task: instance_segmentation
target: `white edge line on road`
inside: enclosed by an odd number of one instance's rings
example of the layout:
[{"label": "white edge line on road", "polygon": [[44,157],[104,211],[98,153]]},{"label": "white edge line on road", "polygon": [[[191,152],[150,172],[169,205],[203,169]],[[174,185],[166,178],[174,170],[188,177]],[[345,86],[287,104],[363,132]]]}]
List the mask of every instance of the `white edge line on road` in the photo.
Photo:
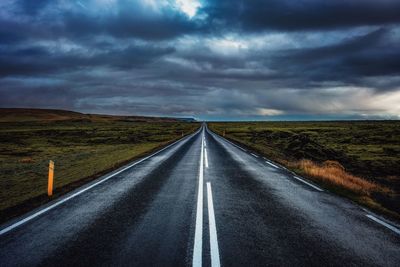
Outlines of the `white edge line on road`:
[{"label": "white edge line on road", "polygon": [[285,167],[281,165],[279,166],[270,162],[269,161],[266,157],[262,157],[266,160],[265,162],[270,165],[275,167],[276,168],[283,169],[293,174],[294,174],[294,173]]},{"label": "white edge line on road", "polygon": [[296,176],[293,176],[293,178],[298,179],[296,180],[300,181],[305,184],[321,192],[324,190],[320,188],[300,178]]},{"label": "white edge line on road", "polygon": [[247,152],[248,151],[239,146],[230,141],[225,138],[221,137],[224,138],[222,139],[234,146],[242,150],[243,151]]},{"label": "white edge line on road", "polygon": [[[245,152],[247,152],[247,150],[241,147],[230,141],[224,137],[217,135],[217,136],[221,138],[225,141],[234,146]],[[207,131],[208,133],[214,136],[215,135],[214,133],[209,131],[208,129]]]},{"label": "white edge line on road", "polygon": [[[33,219],[64,203],[81,194],[106,181],[115,176],[121,173],[150,158],[156,155],[179,142],[189,138],[190,136],[186,137],[178,140],[173,143],[138,161],[112,174],[93,184],[69,196],[64,198],[53,204],[21,220],[16,222],[5,228],[0,230],[0,236],[12,230]],[[191,136],[197,134],[197,132],[191,135]]]},{"label": "white edge line on road", "polygon": [[205,167],[208,168],[209,164],[208,163],[208,157],[207,150],[208,149],[204,148],[205,163]]},{"label": "white edge line on road", "polygon": [[207,182],[207,187],[208,209],[209,225],[210,243],[211,265],[213,267],[219,267],[220,265],[220,259],[217,234],[216,226],[214,209],[213,202],[211,186],[210,182]]},{"label": "white edge line on road", "polygon": [[[325,191],[324,190],[302,179],[296,176],[292,176],[296,179],[313,188],[321,192]],[[263,158],[267,160],[265,162],[270,165],[276,168],[280,169],[281,167],[278,166],[270,162],[264,157]],[[233,145],[246,152],[247,151],[237,145],[224,138],[224,140]],[[258,156],[252,153],[249,153],[252,155],[256,157],[258,157]],[[290,171],[287,168],[283,167],[282,168],[283,168],[288,171]]]},{"label": "white edge line on road", "polygon": [[[279,169],[282,168],[288,171],[290,171],[285,167],[281,167],[269,162],[267,158],[265,157],[262,158],[266,160],[265,162],[270,165],[274,167]],[[224,140],[234,146],[240,149],[245,152],[246,152],[248,151],[244,149],[230,141],[223,137],[222,136],[223,140]],[[252,154],[253,156],[258,158],[259,156],[255,154],[250,152],[251,156]]]},{"label": "white edge line on road", "polygon": [[400,235],[400,229],[397,228],[387,223],[372,215],[368,214],[366,214],[366,218],[367,217],[372,220],[382,225],[396,233]]},{"label": "white edge line on road", "polygon": [[199,179],[197,203],[195,233],[192,264],[193,267],[202,267],[202,255],[203,223],[203,166],[203,157],[204,141],[203,143],[204,137],[204,130],[202,135],[201,150],[200,160],[199,175]]},{"label": "white edge line on road", "polygon": [[280,167],[274,164],[269,162],[270,161],[265,161],[266,163],[274,167],[279,169]]}]

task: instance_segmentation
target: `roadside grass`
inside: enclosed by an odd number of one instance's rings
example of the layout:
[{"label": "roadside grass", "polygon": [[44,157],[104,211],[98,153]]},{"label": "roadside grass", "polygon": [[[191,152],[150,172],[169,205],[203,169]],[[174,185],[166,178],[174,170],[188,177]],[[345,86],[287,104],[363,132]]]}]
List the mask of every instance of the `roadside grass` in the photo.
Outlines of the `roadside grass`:
[{"label": "roadside grass", "polygon": [[199,127],[199,123],[173,122],[147,122],[111,121],[91,122],[66,120],[64,121],[23,122],[6,122],[0,123],[0,159],[1,163],[0,172],[0,221],[4,221],[29,210],[48,201],[47,193],[47,184],[48,164],[50,159],[55,162],[54,198],[79,186],[101,175],[149,153],[178,139],[182,136],[193,132]]},{"label": "roadside grass", "polygon": [[338,162],[332,161],[327,161],[322,164],[318,164],[310,160],[304,159],[294,163],[289,163],[288,166],[292,167],[299,169],[314,180],[320,181],[326,184],[329,184],[336,187],[342,188],[348,191],[357,195],[366,196],[372,196],[373,193],[391,193],[391,190],[383,186],[354,175],[348,173],[344,169]]},{"label": "roadside grass", "polygon": [[210,123],[208,128],[222,135],[225,130],[225,137],[265,156],[310,179],[333,192],[347,197],[361,204],[400,220],[400,172],[398,166],[400,166],[400,121],[344,121],[342,122],[248,122]]}]

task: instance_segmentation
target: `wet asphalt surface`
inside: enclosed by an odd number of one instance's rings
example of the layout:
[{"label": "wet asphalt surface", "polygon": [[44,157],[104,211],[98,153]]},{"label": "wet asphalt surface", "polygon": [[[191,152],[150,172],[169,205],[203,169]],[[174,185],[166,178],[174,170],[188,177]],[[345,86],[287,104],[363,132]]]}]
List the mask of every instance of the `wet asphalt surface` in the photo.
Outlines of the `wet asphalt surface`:
[{"label": "wet asphalt surface", "polygon": [[[290,172],[267,164],[264,159],[242,150],[220,137],[210,132],[205,128],[151,157],[99,184],[0,236],[0,266],[192,266],[200,167],[204,170],[203,191],[202,266],[211,266],[210,257],[209,210],[206,182],[211,184],[220,262],[222,266],[400,266],[400,235],[365,216],[370,213],[347,200],[325,191],[321,192],[295,179]],[[203,135],[208,167],[200,165],[200,159]],[[40,209],[0,227],[2,229],[40,210]]]}]

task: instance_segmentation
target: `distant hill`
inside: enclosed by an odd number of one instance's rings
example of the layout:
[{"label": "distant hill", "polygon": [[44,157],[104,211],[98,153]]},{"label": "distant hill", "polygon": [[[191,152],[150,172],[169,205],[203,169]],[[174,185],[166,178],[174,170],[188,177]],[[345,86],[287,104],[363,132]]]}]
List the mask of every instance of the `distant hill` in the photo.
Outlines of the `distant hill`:
[{"label": "distant hill", "polygon": [[158,117],[136,116],[121,116],[113,115],[91,114],[86,114],[67,110],[45,109],[17,108],[0,108],[0,122],[18,122],[63,121],[88,121],[92,122],[109,121],[121,121],[144,122],[166,122],[189,121],[195,121],[194,119],[188,118],[184,118],[182,119],[178,118]]}]

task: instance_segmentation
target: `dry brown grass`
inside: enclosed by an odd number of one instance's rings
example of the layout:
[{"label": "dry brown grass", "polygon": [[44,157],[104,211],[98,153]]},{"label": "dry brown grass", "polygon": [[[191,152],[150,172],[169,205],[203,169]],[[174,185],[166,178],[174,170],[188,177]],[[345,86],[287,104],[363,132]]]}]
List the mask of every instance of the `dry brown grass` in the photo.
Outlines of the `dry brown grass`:
[{"label": "dry brown grass", "polygon": [[335,161],[327,161],[320,165],[310,160],[301,160],[293,164],[289,164],[302,170],[305,174],[314,179],[333,186],[338,187],[359,195],[364,195],[371,196],[372,193],[377,192],[386,193],[390,193],[390,190],[380,185],[357,176],[347,173],[344,168],[341,164]]}]

